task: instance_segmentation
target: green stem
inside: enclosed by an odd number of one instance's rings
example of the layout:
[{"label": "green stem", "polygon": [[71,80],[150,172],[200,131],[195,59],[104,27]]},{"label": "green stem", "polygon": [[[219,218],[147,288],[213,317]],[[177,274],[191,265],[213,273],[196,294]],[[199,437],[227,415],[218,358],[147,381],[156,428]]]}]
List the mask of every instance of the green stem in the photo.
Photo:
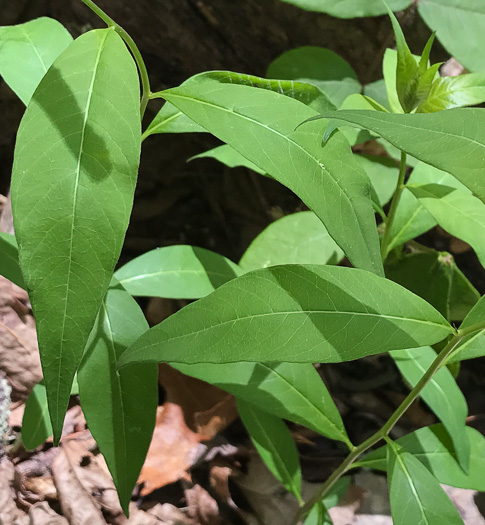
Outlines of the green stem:
[{"label": "green stem", "polygon": [[141,118],[143,119],[147,105],[151,95],[150,84],[147,69],[142,56],[137,46],[134,41],[128,33],[91,0],[82,0],[98,17],[106,23],[108,27],[112,27],[120,36],[124,41],[131,52],[137,65],[139,71],[142,87],[142,93],[140,107]]},{"label": "green stem", "polygon": [[391,232],[399,202],[404,188],[404,181],[406,170],[406,153],[401,152],[401,158],[398,181],[397,183],[396,190],[393,197],[386,224],[381,246],[381,255],[383,262],[386,259],[388,248],[391,238]]},{"label": "green stem", "polygon": [[423,389],[431,379],[462,339],[463,335],[455,335],[437,356],[429,368],[426,372],[397,409],[383,426],[374,434],[361,444],[354,448],[341,464],[330,476],[313,497],[308,500],[299,510],[291,525],[297,525],[306,515],[311,510],[313,506],[324,498],[332,487],[338,480],[343,475],[352,468],[352,464],[367,450],[381,440],[386,438],[399,420],[420,394]]}]

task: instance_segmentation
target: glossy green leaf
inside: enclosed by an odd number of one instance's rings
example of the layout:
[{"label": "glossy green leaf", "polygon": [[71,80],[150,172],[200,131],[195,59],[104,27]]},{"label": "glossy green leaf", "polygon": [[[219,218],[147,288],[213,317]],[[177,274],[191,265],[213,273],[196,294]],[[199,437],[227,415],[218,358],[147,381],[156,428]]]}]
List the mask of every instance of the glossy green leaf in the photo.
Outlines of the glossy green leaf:
[{"label": "glossy green leaf", "polygon": [[269,413],[309,428],[331,439],[339,440],[351,446],[339,413],[325,385],[313,365],[306,363],[272,363],[238,362],[225,364],[201,363],[193,365],[181,364],[170,364],[176,369],[183,373],[210,383],[232,394],[237,398],[263,408]]},{"label": "glossy green leaf", "polygon": [[304,120],[315,115],[314,110],[290,98],[270,91],[237,85],[202,83],[165,91],[164,97],[212,133],[238,151],[274,178],[289,187],[312,209],[325,225],[331,236],[344,251],[354,265],[381,274],[382,269],[374,214],[370,198],[370,183],[353,158],[347,142],[340,134],[335,134],[323,147],[321,141],[323,125],[318,122],[295,129]]},{"label": "glossy green leaf", "polygon": [[380,205],[383,206],[389,202],[396,189],[399,171],[398,166],[394,160],[384,157],[372,155],[357,155],[356,158],[362,167],[366,172],[377,195]]},{"label": "glossy green leaf", "polygon": [[396,80],[397,62],[397,51],[389,48],[384,52],[383,63],[383,75],[386,88],[389,107],[393,113],[402,113],[404,112],[398,97]]},{"label": "glossy green leaf", "polygon": [[416,114],[402,115],[380,112],[349,110],[323,114],[321,118],[331,118],[350,125],[368,129],[378,134],[398,148],[426,163],[450,173],[466,186],[481,200],[485,202],[485,165],[483,161],[485,154],[485,109],[465,108],[457,108],[450,110],[427,114]]},{"label": "glossy green leaf", "polygon": [[478,292],[456,265],[452,255],[445,252],[430,251],[425,253],[412,253],[388,262],[385,267],[387,277],[415,293],[430,303],[449,321],[462,321],[480,297]]},{"label": "glossy green leaf", "polygon": [[304,525],[333,525],[331,518],[325,506],[321,503],[316,503],[313,507],[304,521]]},{"label": "glossy green leaf", "polygon": [[155,421],[158,398],[158,366],[151,364],[143,364],[117,371],[116,366],[119,355],[149,328],[140,308],[134,299],[114,280],[104,300],[94,328],[90,336],[78,374],[81,404],[90,430],[98,445],[105,459],[114,481],[123,509],[127,513],[132,491],[138,477],[150,444]]},{"label": "glossy green leaf", "polygon": [[409,186],[409,190],[415,195],[442,228],[452,235],[470,244],[476,253],[482,265],[485,266],[485,205],[482,201],[465,191],[437,184],[426,184],[428,185]]},{"label": "glossy green leaf", "polygon": [[432,86],[429,96],[417,109],[418,112],[429,113],[459,107],[476,105],[485,102],[485,74],[475,74],[471,73],[452,77],[443,77],[436,79]]},{"label": "glossy green leaf", "polygon": [[461,330],[474,328],[477,324],[481,324],[485,322],[485,295],[480,298],[480,299],[466,317],[460,327]]},{"label": "glossy green leaf", "polygon": [[111,29],[88,32],[75,41],[55,62],[41,82],[32,99],[22,120],[17,138],[11,188],[14,222],[23,274],[35,315],[41,357],[55,439],[59,439],[72,381],[119,255],[130,216],[140,151],[139,80],[134,62],[120,37]]},{"label": "glossy green leaf", "polygon": [[361,87],[356,74],[350,65],[340,56],[329,49],[313,46],[305,46],[285,52],[274,60],[267,69],[267,77],[299,81],[314,85],[323,91],[337,108],[347,97],[354,93],[360,93]]},{"label": "glossy green leaf", "polygon": [[[437,479],[441,483],[456,487],[481,491],[485,491],[485,478],[483,474],[485,466],[485,437],[474,428],[466,427],[467,435],[471,445],[470,460],[470,468],[467,473],[462,469],[454,457],[453,446],[449,434],[441,424],[419,429],[398,439],[397,443],[419,460]],[[386,471],[386,445],[372,452],[353,466],[358,467],[363,467]]]},{"label": "glossy green leaf", "polygon": [[343,267],[308,265],[290,265],[272,267],[248,273],[225,284],[209,296],[189,305],[147,332],[121,357],[120,366],[139,361],[157,361],[195,363],[222,363],[242,361],[275,362],[341,362],[379,353],[389,350],[434,344],[444,338],[454,330],[436,310],[420,298],[396,284],[369,272]]},{"label": "glossy green leaf", "polygon": [[237,400],[238,410],[242,421],[248,432],[257,451],[272,474],[282,483],[285,488],[301,502],[301,486],[302,478],[298,452],[291,434],[283,420],[265,412],[250,403]]},{"label": "glossy green leaf", "polygon": [[0,75],[21,100],[27,105],[41,80],[54,61],[71,43],[73,39],[66,29],[57,21],[49,18],[43,17],[18,25],[0,27]]},{"label": "glossy green leaf", "polygon": [[[449,370],[443,366],[433,377],[423,389],[420,396],[441,421],[449,433],[453,442],[457,458],[464,469],[468,470],[470,457],[470,444],[466,431],[466,421],[468,410],[465,398]],[[435,351],[429,347],[418,348],[395,351],[389,353],[395,362],[406,381],[412,388],[416,385],[431,365],[436,357]]]},{"label": "glossy green leaf", "polygon": [[0,274],[15,284],[25,289],[25,286],[20,268],[18,254],[18,248],[15,236],[4,232],[0,232]]},{"label": "glossy green leaf", "polygon": [[438,38],[449,53],[456,58],[471,71],[485,72],[485,56],[479,51],[485,43],[483,28],[485,24],[485,4],[480,0],[421,0],[418,4],[419,13],[429,27],[436,32]]},{"label": "glossy green leaf", "polygon": [[[429,213],[421,202],[406,188],[402,193],[397,210],[391,233],[391,240],[388,251],[389,252],[396,247],[424,233],[438,224],[433,216]],[[437,169],[427,164],[418,162],[411,174],[408,180],[408,184],[418,184],[433,183],[446,185],[462,189],[467,189],[457,179],[445,172]]]},{"label": "glossy green leaf", "polygon": [[[323,111],[336,109],[336,105],[332,103],[327,95],[316,86],[302,82],[296,82],[292,80],[275,80],[227,71],[212,71],[198,74],[185,81],[180,87],[189,87],[194,84],[199,85],[203,83],[216,84],[234,84],[258,88],[279,93],[299,101],[311,107],[317,111]],[[183,113],[168,101],[159,112],[143,134],[143,140],[152,134],[163,133],[205,132],[206,130]],[[163,97],[163,92],[155,94]]]},{"label": "glossy green leaf", "polygon": [[436,479],[417,458],[402,449],[399,445],[393,443],[387,446],[388,456],[388,476],[391,511],[394,525],[422,524],[427,525],[463,525],[463,522],[456,508],[450,500]]},{"label": "glossy green leaf", "polygon": [[272,223],[256,237],[241,258],[239,265],[246,271],[261,268],[283,264],[338,264],[344,256],[342,251],[333,240],[323,224],[313,212],[305,211],[286,216]]},{"label": "glossy green leaf", "polygon": [[[26,403],[22,421],[22,441],[26,450],[32,450],[43,444],[52,434],[52,428],[49,417],[46,390],[45,386],[42,381],[36,385],[29,396]],[[71,388],[70,395],[78,395],[79,389],[76,377]]]},{"label": "glossy green leaf", "polygon": [[212,251],[197,247],[185,245],[175,245],[150,251],[134,259],[116,271],[115,276],[129,293],[135,296],[151,296],[180,299],[196,299],[207,295],[226,282],[242,274],[242,270],[234,263],[228,259]]},{"label": "glossy green leaf", "polygon": [[198,159],[208,158],[212,158],[231,168],[240,167],[245,167],[254,171],[264,176],[264,171],[260,169],[257,165],[248,160],[229,145],[226,144],[209,150],[200,154],[194,156],[189,159],[190,161]]},{"label": "glossy green leaf", "polygon": [[458,363],[464,360],[473,359],[485,356],[485,330],[481,330],[465,337],[458,345],[449,357],[446,362],[448,364]]},{"label": "glossy green leaf", "polygon": [[[291,0],[281,0],[283,1],[309,11],[321,12],[329,14],[336,17],[345,18],[368,17],[381,15],[386,13],[386,9],[382,0]],[[388,0],[388,4],[394,11],[403,10],[411,4],[411,0]]]}]

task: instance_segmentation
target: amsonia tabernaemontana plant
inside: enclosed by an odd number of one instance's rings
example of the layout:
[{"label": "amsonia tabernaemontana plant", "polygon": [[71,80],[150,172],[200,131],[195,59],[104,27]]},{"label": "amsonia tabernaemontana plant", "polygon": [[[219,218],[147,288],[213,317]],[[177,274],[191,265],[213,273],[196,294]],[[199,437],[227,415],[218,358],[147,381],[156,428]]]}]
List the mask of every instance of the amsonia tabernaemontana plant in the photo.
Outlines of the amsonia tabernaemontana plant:
[{"label": "amsonia tabernaemontana plant", "polygon": [[[466,424],[468,406],[447,365],[485,355],[485,302],[447,254],[427,248],[413,240],[436,225],[470,244],[485,265],[485,109],[464,107],[485,102],[485,77],[477,72],[446,79],[429,60],[434,33],[420,56],[411,54],[395,15],[389,10],[398,49],[385,51],[382,80],[362,87],[349,64],[327,48],[305,47],[285,52],[268,67],[268,79],[227,71],[202,72],[175,88],[152,93],[144,61],[131,36],[90,0],[82,0],[108,27],[88,31],[74,40],[61,24],[47,17],[0,29],[0,74],[27,106],[17,137],[11,187],[15,235],[0,234],[0,273],[28,291],[35,317],[44,378],[29,397],[22,427],[25,448],[35,448],[52,432],[57,445],[70,395],[78,392],[87,423],[109,466],[125,513],[151,439],[157,403],[157,363],[166,362],[182,372],[218,386],[236,397],[241,418],[268,467],[300,504],[292,523],[329,523],[328,495],[341,491],[347,471],[357,467],[387,471],[393,521],[397,524],[458,524],[463,522],[439,483],[484,491],[485,438]],[[252,243],[237,264],[216,253],[193,246],[169,246],[143,254],[115,271],[131,213],[142,141],[157,133],[210,132],[225,144],[196,157],[212,157],[230,166],[245,166],[290,188],[310,210],[289,215],[271,224]],[[361,444],[351,443],[338,410],[312,363],[337,363],[388,352],[410,388],[409,394],[381,429]],[[297,449],[283,420],[293,421],[340,443],[349,453],[314,496],[304,501],[301,491],[301,473]],[[196,300],[150,330],[135,297],[142,296]],[[419,396],[441,421],[393,441],[392,428]],[[352,154],[351,146],[373,138],[381,141],[389,158]],[[143,133],[141,123],[148,102],[160,98],[166,103]],[[346,257],[352,267],[338,265]]]}]

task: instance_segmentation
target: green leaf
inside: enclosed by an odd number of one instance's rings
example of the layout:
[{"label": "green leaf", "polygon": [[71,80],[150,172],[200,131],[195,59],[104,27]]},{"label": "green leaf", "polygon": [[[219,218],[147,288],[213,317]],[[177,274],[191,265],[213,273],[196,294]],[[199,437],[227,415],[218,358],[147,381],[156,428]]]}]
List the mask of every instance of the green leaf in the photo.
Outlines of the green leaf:
[{"label": "green leaf", "polygon": [[290,492],[301,502],[301,486],[302,478],[298,452],[291,434],[283,420],[265,412],[249,403],[237,399],[237,404],[240,417],[251,437],[253,444],[268,468],[272,473],[282,484]]},{"label": "green leaf", "polygon": [[387,93],[388,103],[392,113],[402,113],[404,112],[398,97],[396,80],[397,62],[398,60],[397,51],[387,48],[384,54],[383,61],[383,75]]},{"label": "green leaf", "polygon": [[428,114],[415,114],[401,115],[381,112],[349,110],[323,114],[321,118],[330,118],[345,123],[373,131],[398,148],[426,163],[446,171],[454,176],[474,193],[480,200],[485,201],[485,165],[483,161],[485,154],[485,109],[465,108],[456,108],[451,110]]},{"label": "green leaf", "polygon": [[197,247],[185,245],[175,245],[150,251],[134,259],[116,271],[115,277],[130,294],[137,296],[159,297],[181,299],[196,299],[207,295],[226,282],[242,274],[242,270],[234,263],[228,259],[212,251]]},{"label": "green leaf", "polygon": [[353,158],[347,142],[340,134],[335,134],[323,147],[321,143],[322,123],[314,123],[294,130],[305,119],[315,115],[314,110],[288,97],[269,91],[238,85],[203,83],[166,91],[163,96],[212,133],[231,146],[274,178],[292,189],[317,215],[325,225],[331,236],[344,251],[354,265],[381,274],[382,269],[374,214],[370,198],[370,183]]},{"label": "green leaf", "polygon": [[384,79],[381,79],[364,86],[364,94],[374,100],[388,111],[390,110],[386,87],[386,83]]},{"label": "green leaf", "polygon": [[430,525],[463,525],[463,522],[456,508],[450,500],[436,479],[417,458],[394,443],[390,443],[388,447],[388,478],[392,518],[395,525],[423,524]]},{"label": "green leaf", "polygon": [[477,332],[466,336],[458,345],[446,361],[446,364],[458,363],[464,360],[473,359],[485,356],[485,330],[481,330]]},{"label": "green leaf", "polygon": [[[433,216],[428,212],[424,206],[412,193],[409,189],[405,188],[401,196],[392,228],[391,234],[392,236],[388,251],[389,252],[396,247],[424,233],[438,224]],[[433,183],[446,185],[462,189],[467,189],[452,176],[427,164],[419,162],[413,170],[408,180],[408,184]]]},{"label": "green leaf", "polygon": [[473,328],[476,325],[485,322],[485,295],[480,298],[480,299],[466,317],[460,327],[461,330]]},{"label": "green leaf", "polygon": [[323,504],[319,502],[313,506],[311,510],[305,520],[303,525],[333,525],[333,522],[327,510]]},{"label": "green leaf", "polygon": [[0,249],[1,253],[0,258],[0,274],[21,288],[25,288],[25,286],[20,268],[18,254],[18,248],[15,236],[4,232],[0,232]]},{"label": "green leaf", "polygon": [[332,525],[332,521],[330,516],[327,511],[331,508],[337,505],[340,500],[346,493],[350,484],[350,477],[341,477],[331,488],[325,497],[322,502],[317,503],[312,509],[305,520],[304,525]]},{"label": "green leaf", "polygon": [[456,58],[467,68],[472,71],[485,72],[485,57],[478,50],[482,48],[485,43],[483,29],[485,22],[485,4],[480,0],[421,0],[418,4],[419,13],[428,26],[435,31],[439,40],[449,53]]},{"label": "green leaf", "polygon": [[437,184],[429,184],[416,186],[408,186],[409,190],[415,195],[442,228],[452,235],[470,244],[476,253],[482,265],[485,266],[485,205],[482,201],[465,191]]},{"label": "green leaf", "polygon": [[[329,14],[336,17],[345,18],[368,17],[381,15],[386,13],[386,8],[382,0],[353,0],[350,2],[346,0],[281,0],[283,1],[309,11],[321,12]],[[389,5],[394,11],[402,10],[409,6],[412,0],[388,0]]]},{"label": "green leaf", "polygon": [[[485,491],[485,480],[483,473],[485,466],[485,437],[474,428],[466,427],[467,435],[471,445],[470,460],[470,470],[466,473],[460,466],[453,455],[453,445],[449,435],[443,425],[438,424],[432,426],[419,429],[398,439],[397,443],[419,460],[434,476],[441,483],[456,487],[481,491]],[[386,470],[386,445],[372,452],[363,459],[354,464],[354,467],[362,467],[380,470]]]},{"label": "green leaf", "polygon": [[[448,369],[444,367],[439,370],[422,390],[420,396],[441,421],[451,436],[459,463],[466,471],[469,467],[470,453],[470,444],[466,431],[466,421],[468,410],[465,398]],[[435,351],[429,347],[410,349],[389,352],[394,360],[405,380],[414,388],[436,357]]]},{"label": "green leaf", "polygon": [[445,252],[430,251],[425,253],[412,253],[388,262],[385,267],[387,277],[420,296],[431,304],[449,321],[462,321],[470,310],[480,297],[478,292],[456,265],[452,255]]},{"label": "green leaf", "polygon": [[0,27],[0,74],[9,86],[27,106],[35,90],[43,77],[54,61],[71,43],[73,39],[66,29],[56,20],[43,17],[18,25]]},{"label": "green leaf", "polygon": [[90,430],[104,457],[115,483],[123,510],[127,513],[131,495],[147,453],[155,423],[156,411],[158,400],[158,366],[151,364],[142,364],[119,371],[116,368],[118,358],[132,343],[148,329],[148,324],[137,302],[114,280],[104,300],[94,328],[90,336],[78,374],[81,405]]},{"label": "green leaf", "polygon": [[[327,95],[314,85],[290,80],[275,80],[227,71],[212,71],[198,74],[185,81],[180,87],[188,87],[205,83],[216,85],[221,84],[232,84],[248,86],[275,92],[297,100],[319,112],[329,110],[336,109],[336,105],[331,102]],[[143,135],[143,140],[152,134],[161,133],[203,132],[207,130],[197,124],[173,105],[167,102],[158,113]],[[160,97],[164,97],[164,91],[154,95]]]},{"label": "green leaf", "polygon": [[362,167],[366,172],[377,195],[380,205],[383,206],[389,202],[396,189],[399,171],[398,166],[394,160],[389,158],[372,155],[357,155],[356,158]]},{"label": "green leaf", "polygon": [[329,235],[324,225],[313,212],[306,211],[292,214],[284,217],[272,223],[256,237],[241,258],[239,265],[246,271],[261,268],[283,264],[338,264],[345,255]]},{"label": "green leaf", "polygon": [[265,172],[256,165],[244,157],[230,146],[226,145],[222,145],[192,157],[188,160],[190,161],[203,158],[212,158],[231,168],[240,167],[245,167],[254,171],[264,176]]},{"label": "green leaf", "polygon": [[[32,450],[43,444],[52,434],[52,428],[49,417],[48,410],[46,391],[45,385],[41,382],[36,385],[29,396],[26,403],[22,421],[22,441],[26,450]],[[79,389],[77,381],[75,377],[70,394],[71,395],[78,395]]]},{"label": "green leaf", "polygon": [[313,46],[306,46],[284,52],[271,63],[267,71],[267,77],[272,78],[278,78],[303,82],[314,85],[327,95],[336,108],[350,95],[361,91],[361,85],[356,74],[350,65],[340,56],[329,49]]},{"label": "green leaf", "polygon": [[232,394],[238,399],[263,408],[269,413],[307,427],[331,439],[341,441],[351,446],[340,415],[325,385],[315,368],[310,363],[264,363],[239,362],[226,364],[201,363],[193,365],[181,364],[171,364],[176,370],[214,385]]},{"label": "green leaf", "polygon": [[341,267],[309,265],[289,265],[272,267],[248,273],[225,284],[209,296],[187,306],[144,334],[121,358],[120,366],[139,361],[157,361],[195,363],[224,363],[242,361],[273,362],[342,362],[394,349],[421,346],[438,342],[454,331],[441,315],[422,299],[394,283],[365,271]]},{"label": "green leaf", "polygon": [[90,31],[76,40],[56,61],[41,82],[26,111],[17,136],[11,188],[14,221],[22,271],[35,314],[39,345],[55,441],[59,439],[72,381],[119,255],[130,216],[140,151],[139,80],[134,62],[120,37],[112,29]]}]

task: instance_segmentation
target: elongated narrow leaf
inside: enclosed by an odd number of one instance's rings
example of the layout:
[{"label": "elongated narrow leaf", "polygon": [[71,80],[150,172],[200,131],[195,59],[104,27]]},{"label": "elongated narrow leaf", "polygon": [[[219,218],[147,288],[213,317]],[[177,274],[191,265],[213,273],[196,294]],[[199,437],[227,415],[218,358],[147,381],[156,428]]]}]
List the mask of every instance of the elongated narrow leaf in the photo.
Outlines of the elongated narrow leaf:
[{"label": "elongated narrow leaf", "polygon": [[[391,241],[389,247],[388,252],[394,248],[424,233],[438,224],[433,216],[428,212],[424,206],[413,194],[409,189],[405,188],[401,196],[391,231]],[[451,175],[419,161],[413,170],[408,180],[408,184],[415,184],[432,183],[441,184],[466,190],[466,187]]]},{"label": "elongated narrow leaf", "polygon": [[357,155],[356,158],[366,172],[377,195],[380,205],[383,206],[389,202],[396,189],[398,176],[398,166],[394,160],[384,157],[372,155]]},{"label": "elongated narrow leaf", "polygon": [[405,255],[399,259],[388,262],[385,267],[387,277],[410,290],[429,302],[449,321],[462,321],[480,297],[478,292],[456,265],[452,255],[445,252],[437,252],[431,251],[426,253],[417,253]]},{"label": "elongated narrow leaf", "polygon": [[335,362],[346,361],[394,349],[421,346],[441,341],[453,330],[443,317],[427,303],[398,285],[366,271],[340,267],[308,265],[290,265],[272,267],[248,273],[227,283],[209,296],[189,305],[143,335],[121,358],[120,366],[139,361],[163,361],[179,363],[224,363],[242,361],[272,362]]},{"label": "elongated narrow leaf", "polygon": [[118,358],[136,339],[148,329],[148,325],[140,308],[131,296],[114,280],[108,291],[87,346],[78,374],[81,404],[90,430],[98,445],[112,475],[123,509],[127,513],[132,491],[138,477],[151,441],[158,401],[158,367],[152,364],[142,364],[117,372],[116,367]]},{"label": "elongated narrow leaf", "polygon": [[268,68],[267,77],[299,81],[314,85],[323,91],[337,108],[349,95],[361,92],[361,86],[356,74],[350,65],[340,56],[329,49],[313,46],[307,46],[287,51],[275,59]]},{"label": "elongated narrow leaf", "polygon": [[[449,370],[445,367],[439,370],[422,390],[421,397],[442,422],[449,433],[453,442],[458,460],[465,470],[469,469],[470,445],[466,431],[466,419],[468,411],[466,401]],[[413,387],[417,384],[436,357],[435,351],[429,347],[401,350],[391,352],[391,356],[394,360],[404,378]]]},{"label": "elongated narrow leaf", "polygon": [[452,174],[475,194],[480,200],[485,201],[485,165],[483,161],[485,154],[485,109],[465,108],[457,108],[436,113],[400,115],[380,112],[347,110],[323,114],[323,118],[330,118],[356,126],[368,129],[378,134],[395,146],[424,162]]},{"label": "elongated narrow leaf", "polygon": [[205,249],[186,245],[176,245],[150,251],[132,260],[117,271],[115,276],[129,293],[135,296],[155,296],[167,298],[185,299],[196,299],[207,295],[226,282],[242,274],[242,270],[237,265],[221,255]]},{"label": "elongated narrow leaf", "polygon": [[22,288],[25,288],[25,286],[19,264],[18,248],[15,236],[7,233],[0,232],[0,274]]},{"label": "elongated narrow leaf", "polygon": [[398,59],[396,50],[388,48],[384,54],[382,66],[383,68],[383,75],[386,88],[388,103],[390,108],[393,113],[403,113],[404,111],[401,105],[397,91],[397,84],[396,80],[397,74],[397,61]]},{"label": "elongated narrow leaf", "polygon": [[[327,13],[333,16],[343,18],[369,17],[381,15],[386,13],[385,4],[380,0],[354,0],[350,2],[346,0],[281,0],[287,3],[292,4],[303,9],[311,11]],[[411,4],[411,0],[388,0],[388,4],[392,9],[396,11],[404,9]]]},{"label": "elongated narrow leaf", "polygon": [[131,209],[140,153],[139,82],[134,62],[120,37],[111,29],[90,31],[77,39],[56,61],[41,82],[28,107],[17,136],[11,190],[15,229],[24,279],[29,292],[37,324],[37,333],[55,440],[59,438],[72,381],[120,252]]},{"label": "elongated narrow leaf", "polygon": [[213,158],[231,168],[240,167],[245,167],[263,175],[265,172],[256,165],[244,157],[234,149],[226,144],[212,149],[200,154],[194,156],[188,160],[193,160],[205,158]]},{"label": "elongated narrow leaf", "polygon": [[302,121],[315,115],[314,110],[288,97],[269,91],[244,86],[201,83],[165,91],[163,96],[194,120],[256,164],[270,175],[293,190],[316,214],[323,222],[332,237],[343,250],[355,266],[382,274],[375,220],[370,198],[370,183],[353,158],[346,140],[337,133],[322,147],[321,141],[322,123],[312,123],[294,130]]},{"label": "elongated narrow leaf", "polygon": [[238,400],[237,404],[240,416],[251,438],[256,449],[266,465],[275,477],[282,483],[285,488],[301,502],[301,484],[302,478],[298,452],[291,434],[283,420],[265,412],[250,403]]},{"label": "elongated narrow leaf", "polygon": [[338,264],[344,255],[342,251],[333,240],[323,224],[313,212],[306,211],[293,214],[284,217],[269,225],[251,244],[243,255],[239,264],[245,270],[251,270],[281,264]]},{"label": "elongated narrow leaf", "polygon": [[445,186],[436,184],[426,184],[428,185],[410,186],[409,189],[420,201],[442,228],[452,235],[461,239],[470,244],[475,251],[482,265],[485,266],[485,203],[469,193]]},{"label": "elongated narrow leaf", "polygon": [[466,360],[485,356],[485,330],[481,330],[477,332],[466,336],[459,344],[447,360],[447,364],[457,363]]},{"label": "elongated narrow leaf", "polygon": [[418,3],[419,13],[429,27],[436,32],[438,38],[450,54],[458,59],[468,70],[479,72],[485,72],[485,58],[482,53],[476,51],[485,45],[485,37],[483,31],[485,20],[485,4],[480,0],[423,0]]},{"label": "elongated narrow leaf", "polygon": [[463,522],[456,508],[450,500],[436,479],[416,457],[405,451],[399,445],[394,444],[387,446],[388,454],[388,477],[391,508],[393,523],[397,525],[421,524],[425,525],[463,525]]},{"label": "elongated narrow leaf", "polygon": [[0,75],[21,100],[27,105],[41,80],[54,61],[71,43],[73,39],[66,29],[56,20],[44,17],[40,18],[18,25],[0,27]]},{"label": "elongated narrow leaf", "polygon": [[485,295],[480,298],[480,299],[474,307],[469,313],[464,320],[460,327],[462,330],[466,329],[470,329],[474,327],[474,326],[478,324],[485,323]]},{"label": "elongated narrow leaf", "polygon": [[[271,91],[290,97],[307,105],[319,112],[329,110],[336,109],[336,105],[332,103],[327,95],[316,86],[302,82],[296,82],[292,80],[275,80],[227,71],[212,71],[198,74],[190,78],[181,85],[185,87],[194,84],[199,85],[203,83],[216,84],[235,84],[253,87]],[[203,132],[208,130],[196,123],[173,105],[167,102],[158,113],[143,135],[144,139],[153,134],[160,133],[170,133]],[[158,93],[160,97],[164,93]]]},{"label": "elongated narrow leaf", "polygon": [[[425,427],[404,436],[396,441],[397,443],[419,460],[437,479],[441,483],[461,488],[485,491],[485,478],[483,474],[485,466],[485,438],[478,430],[466,426],[467,435],[471,445],[470,460],[470,468],[467,473],[462,469],[454,457],[453,446],[449,434],[441,423],[429,427]],[[355,466],[371,468],[379,470],[386,470],[386,445],[374,451],[355,464]]]},{"label": "elongated narrow leaf", "polygon": [[224,364],[200,363],[195,365],[179,364],[171,365],[181,372],[214,385],[232,394],[239,399],[260,407],[269,413],[307,427],[325,436],[351,445],[339,413],[326,387],[315,368],[310,363],[264,363],[239,362]]}]

